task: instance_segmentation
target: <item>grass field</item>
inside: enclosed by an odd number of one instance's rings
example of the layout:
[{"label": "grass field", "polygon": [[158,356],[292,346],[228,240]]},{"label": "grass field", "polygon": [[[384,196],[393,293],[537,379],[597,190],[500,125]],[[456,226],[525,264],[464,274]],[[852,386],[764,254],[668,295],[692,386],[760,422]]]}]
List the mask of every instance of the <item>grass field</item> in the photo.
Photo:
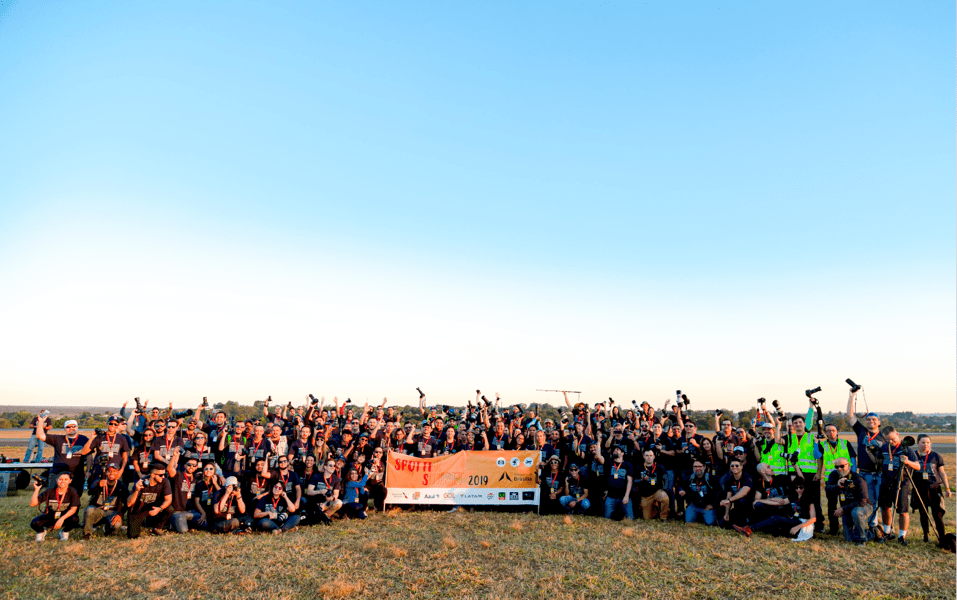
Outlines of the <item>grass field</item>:
[{"label": "grass field", "polygon": [[[28,505],[28,494],[0,500],[0,598],[260,598],[274,600],[298,598],[546,598],[550,599],[623,598],[953,598],[955,594],[955,557],[920,541],[919,525],[911,528],[912,545],[903,549],[895,543],[858,548],[828,536],[800,544],[759,535],[747,539],[733,532],[675,523],[615,522],[602,519],[477,511],[452,513],[393,509],[362,522],[338,521],[331,527],[305,527],[283,536],[247,535],[214,536],[198,533],[136,539],[94,537],[91,541],[48,541],[37,545],[27,524],[35,513]],[[947,521],[953,531],[953,499]]]}]

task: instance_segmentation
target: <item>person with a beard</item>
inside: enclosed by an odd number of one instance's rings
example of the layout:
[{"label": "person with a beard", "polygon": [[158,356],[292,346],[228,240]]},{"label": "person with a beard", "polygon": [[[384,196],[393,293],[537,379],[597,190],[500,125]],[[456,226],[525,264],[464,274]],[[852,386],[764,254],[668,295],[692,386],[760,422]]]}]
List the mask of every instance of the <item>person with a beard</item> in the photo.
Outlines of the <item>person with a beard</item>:
[{"label": "person with a beard", "polygon": [[166,425],[165,436],[155,438],[151,447],[153,454],[153,460],[167,466],[172,458],[175,449],[179,449],[180,455],[184,448],[183,438],[178,434],[178,425],[176,420],[169,420]]},{"label": "person with a beard", "polygon": [[[683,428],[677,422],[666,428],[662,425],[662,432],[658,438],[657,461],[665,470],[666,475],[665,490],[671,499],[669,506],[670,512],[674,513],[676,509],[676,494],[677,484],[680,479],[680,469],[675,445],[679,444]],[[652,428],[656,432],[659,424]]]},{"label": "person with a beard", "polygon": [[[806,423],[812,419],[814,408],[812,403],[806,417],[798,414],[791,417],[791,429],[793,433],[786,435],[782,433],[782,444],[788,453],[797,453],[796,475],[803,478],[807,486],[804,493],[815,506],[816,515],[822,516],[821,497],[820,489],[822,484],[823,458],[815,451],[817,444],[812,433],[806,430]],[[822,531],[824,527],[824,518],[818,518],[815,523],[816,530]]]},{"label": "person with a beard", "polygon": [[789,510],[787,515],[772,515],[761,521],[745,526],[734,525],[734,529],[750,537],[753,532],[762,531],[777,537],[789,537],[797,541],[805,541],[813,537],[816,514],[813,500],[807,492],[804,479],[798,476],[793,482],[793,490],[789,498]]},{"label": "person with a beard", "polygon": [[561,493],[564,487],[564,481],[561,476],[561,471],[560,460],[558,456],[553,456],[543,465],[541,465],[540,480],[540,505],[539,514],[544,515],[555,514],[560,512],[564,512],[560,501]]},{"label": "person with a beard", "polygon": [[624,461],[624,451],[619,447],[615,447],[612,451],[612,463],[608,465],[607,488],[604,497],[604,517],[610,519],[619,507],[623,510],[626,518],[630,520],[634,520],[633,504],[630,499],[633,483],[633,466],[628,462]]},{"label": "person with a beard", "polygon": [[680,483],[677,493],[684,499],[686,508],[685,515],[685,523],[695,523],[700,516],[706,525],[712,526],[717,524],[717,519],[715,509],[721,489],[717,478],[712,476],[705,468],[704,464],[699,459],[693,462],[693,475]]},{"label": "person with a beard", "polygon": [[653,519],[657,516],[662,521],[666,521],[669,513],[669,496],[664,490],[664,469],[655,463],[655,452],[647,449],[643,454],[643,466],[637,470],[635,477],[637,496],[641,498],[640,503],[643,519],[647,521]]},{"label": "person with a beard", "polygon": [[943,540],[946,534],[942,518],[945,511],[943,499],[944,493],[948,499],[952,496],[944,467],[944,460],[938,453],[931,450],[931,438],[925,434],[920,434],[917,439],[917,461],[921,466],[920,470],[913,473],[914,487],[914,494],[920,499],[915,503],[920,515],[920,520],[923,531],[923,541],[928,543],[929,517],[933,518],[938,540]]},{"label": "person with a beard", "polygon": [[129,512],[127,535],[130,539],[138,538],[141,534],[143,527],[152,528],[153,533],[160,536],[172,513],[170,508],[173,498],[172,489],[170,483],[166,478],[167,473],[166,466],[160,463],[153,463],[150,468],[149,479],[137,481],[127,501]]},{"label": "person with a beard", "polygon": [[880,448],[879,455],[882,467],[879,502],[882,513],[884,536],[889,536],[892,532],[892,512],[895,505],[898,516],[899,531],[898,542],[902,545],[907,545],[906,535],[909,523],[909,504],[911,492],[911,481],[903,472],[905,466],[918,471],[921,466],[913,449],[902,444],[899,434],[893,426],[887,426],[881,431],[886,441]]},{"label": "person with a beard", "polygon": [[208,445],[212,448],[217,455],[217,462],[221,464],[220,439],[228,433],[227,414],[221,410],[215,413],[212,421],[207,423],[203,428],[207,435]]},{"label": "person with a beard", "polygon": [[719,411],[715,413],[715,424],[717,433],[713,436],[712,441],[718,451],[726,469],[728,464],[733,456],[733,449],[740,445],[732,423],[731,419],[723,416],[723,412]]},{"label": "person with a beard", "polygon": [[300,521],[300,515],[296,514],[296,504],[285,491],[281,482],[277,481],[272,487],[270,493],[259,499],[257,506],[253,513],[257,529],[275,534],[285,533],[294,530]]},{"label": "person with a beard", "polygon": [[743,473],[742,463],[737,459],[733,459],[729,467],[729,475],[723,487],[723,491],[725,498],[721,500],[719,504],[725,510],[721,522],[722,527],[729,528],[735,526],[744,526],[748,525],[751,512],[753,482],[750,476]]},{"label": "person with a beard", "polygon": [[252,465],[253,467],[260,458],[267,459],[267,465],[270,454],[271,444],[265,437],[265,429],[263,425],[256,424],[252,429],[253,433],[252,438],[248,439],[246,443],[245,454],[249,460],[253,461]]},{"label": "person with a beard", "polygon": [[40,507],[42,513],[31,521],[30,527],[36,532],[36,542],[42,542],[45,538],[47,530],[52,529],[58,532],[60,541],[67,541],[69,537],[69,532],[79,526],[78,513],[80,506],[80,495],[70,484],[70,474],[62,471],[57,477],[55,486],[41,492],[42,485],[39,481],[33,480],[34,490],[30,503],[30,507]]},{"label": "person with a beard", "polygon": [[[822,468],[822,477],[826,480],[835,469],[835,462],[842,458],[849,462],[851,470],[856,470],[856,452],[854,446],[846,440],[839,438],[838,428],[833,424],[827,423],[824,428],[825,438],[816,444],[815,456],[823,461]],[[828,506],[827,518],[829,526],[828,534],[839,535],[842,529],[833,511],[838,507],[837,492],[836,488],[831,488],[830,493],[825,485],[825,494]],[[823,512],[819,519],[824,520]]]},{"label": "person with a beard", "polygon": [[121,474],[115,465],[108,465],[105,478],[94,481],[89,491],[90,495],[90,501],[85,511],[83,533],[84,540],[91,538],[95,527],[102,521],[104,525],[104,533],[108,536],[121,528],[123,516],[127,510],[127,502],[129,495],[128,487],[121,479]]},{"label": "person with a beard", "polygon": [[119,426],[120,420],[118,416],[113,415],[108,418],[107,429],[88,440],[79,454],[81,457],[94,452],[94,460],[90,475],[91,480],[104,476],[106,464],[115,464],[122,472],[126,467],[130,452],[130,448],[126,437],[119,434]]},{"label": "person with a beard", "polygon": [[873,528],[873,533],[881,542],[883,537],[883,529],[878,526],[879,496],[881,485],[881,473],[880,448],[886,441],[880,430],[881,420],[875,412],[869,412],[863,416],[864,425],[859,421],[854,411],[856,392],[849,392],[847,408],[847,418],[857,438],[857,471],[868,485],[868,496],[873,502],[873,512],[869,519],[869,526]]},{"label": "person with a beard", "polygon": [[849,461],[845,458],[839,457],[834,462],[834,469],[828,476],[825,488],[829,498],[834,497],[840,504],[828,505],[832,510],[833,517],[842,519],[844,536],[847,541],[851,541],[860,546],[864,545],[868,538],[869,532],[867,522],[871,509],[868,493],[867,484],[859,474],[852,471]]},{"label": "person with a beard", "polygon": [[233,431],[220,437],[219,446],[220,453],[223,459],[222,468],[223,473],[227,475],[240,475],[245,468],[246,450],[245,423],[240,421],[234,426]]},{"label": "person with a beard", "polygon": [[192,500],[195,492],[196,480],[196,472],[200,464],[196,458],[187,458],[182,469],[178,469],[181,452],[177,449],[173,453],[167,468],[168,477],[172,490],[173,496],[171,522],[175,531],[179,533],[187,533],[191,522],[201,529],[207,524],[202,521],[202,514],[195,509],[195,505]]},{"label": "person with a beard", "polygon": [[64,423],[64,435],[48,433],[45,429],[48,417],[38,417],[37,426],[35,432],[38,440],[51,446],[54,451],[53,463],[48,480],[49,488],[57,482],[59,474],[65,472],[71,476],[70,484],[78,493],[82,494],[83,488],[85,465],[81,452],[89,440],[86,436],[78,433],[78,424],[76,420],[69,420]]},{"label": "person with a beard", "polygon": [[194,489],[192,507],[199,514],[199,518],[194,522],[198,527],[209,528],[214,519],[215,511],[214,507],[215,501],[225,484],[225,478],[216,472],[215,464],[205,464],[202,469],[201,478],[196,482]]},{"label": "person with a beard", "polygon": [[269,467],[275,469],[279,456],[288,456],[289,452],[289,446],[287,438],[283,434],[283,427],[278,423],[272,425],[269,429],[269,435],[268,439],[269,447]]},{"label": "person with a beard", "polygon": [[588,511],[591,505],[589,498],[589,483],[586,476],[581,475],[579,466],[575,464],[569,465],[569,473],[565,480],[564,495],[560,497],[560,502],[569,514],[583,514]]},{"label": "person with a beard", "polygon": [[240,530],[241,522],[239,516],[246,512],[246,505],[243,499],[238,480],[235,476],[226,477],[225,486],[220,492],[219,497],[214,504],[214,520],[212,530],[218,533],[227,533]]},{"label": "person with a beard", "polygon": [[[781,514],[789,509],[791,491],[791,478],[787,475],[775,475],[773,469],[765,463],[760,463],[757,467],[758,478],[752,480],[754,484],[751,522],[757,522],[774,515]],[[808,493],[808,500],[814,499]]]}]

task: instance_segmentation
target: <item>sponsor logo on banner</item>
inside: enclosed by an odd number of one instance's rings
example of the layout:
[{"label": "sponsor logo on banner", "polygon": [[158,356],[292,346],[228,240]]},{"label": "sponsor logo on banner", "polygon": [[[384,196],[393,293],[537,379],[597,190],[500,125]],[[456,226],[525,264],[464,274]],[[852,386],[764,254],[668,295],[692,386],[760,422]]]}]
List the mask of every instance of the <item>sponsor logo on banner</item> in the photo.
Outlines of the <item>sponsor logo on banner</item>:
[{"label": "sponsor logo on banner", "polygon": [[420,492],[413,492],[413,497],[411,497],[415,500],[420,498]]},{"label": "sponsor logo on banner", "polygon": [[523,464],[527,468],[531,468],[534,463],[534,461],[532,457],[526,457]]},{"label": "sponsor logo on banner", "polygon": [[426,499],[434,499],[439,497],[439,495],[437,494],[427,494],[423,497]]},{"label": "sponsor logo on banner", "polygon": [[512,481],[511,477],[506,473],[502,473],[502,474],[498,480],[498,481],[502,481],[505,480]]},{"label": "sponsor logo on banner", "polygon": [[509,464],[514,468],[518,467],[520,463],[520,459],[518,457],[514,457],[510,460]]},{"label": "sponsor logo on banner", "polygon": [[487,499],[489,500],[493,500],[494,496],[492,493],[488,493],[487,495]]},{"label": "sponsor logo on banner", "polygon": [[518,501],[519,499],[519,493],[517,492],[509,492],[509,500],[512,501]]},{"label": "sponsor logo on banner", "polygon": [[522,499],[525,500],[534,500],[534,492],[528,491],[523,491],[522,494]]},{"label": "sponsor logo on banner", "polygon": [[501,468],[505,467],[506,463],[506,461],[504,457],[498,457],[496,461],[496,465]]},{"label": "sponsor logo on banner", "polygon": [[499,501],[503,501],[506,499],[506,495],[505,492],[499,492],[498,495],[498,499]]},{"label": "sponsor logo on banner", "polygon": [[454,493],[448,492],[447,492],[443,494],[443,498],[446,499],[453,499],[454,497]]}]

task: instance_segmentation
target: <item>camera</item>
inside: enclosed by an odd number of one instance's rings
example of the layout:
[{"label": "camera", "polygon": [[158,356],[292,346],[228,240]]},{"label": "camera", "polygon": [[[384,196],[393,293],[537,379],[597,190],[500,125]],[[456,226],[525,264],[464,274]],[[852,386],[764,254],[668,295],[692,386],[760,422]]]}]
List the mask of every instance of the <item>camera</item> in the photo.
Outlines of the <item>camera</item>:
[{"label": "camera", "polygon": [[634,400],[631,401],[633,405],[636,410],[639,409],[639,406],[636,400],[632,399]]},{"label": "camera", "polygon": [[811,398],[813,394],[820,392],[822,388],[819,385],[817,388],[813,389],[806,390],[805,393],[808,398]]},{"label": "camera", "polygon": [[308,395],[308,396],[312,405],[317,405],[319,402],[320,401],[311,394]]},{"label": "camera", "polygon": [[352,402],[351,398],[347,398],[345,402],[345,404],[347,404],[352,403]]},{"label": "camera", "polygon": [[862,387],[854,382],[850,378],[846,379],[846,383],[851,387],[851,393],[855,393],[862,388]]},{"label": "camera", "polygon": [[425,395],[420,388],[421,387],[417,387],[416,390],[419,394],[420,399],[425,397]]},{"label": "camera", "polygon": [[686,408],[687,408],[690,403],[690,401],[686,395],[682,393],[681,398],[682,400]]},{"label": "camera", "polygon": [[94,430],[94,434],[98,436],[101,436],[106,434],[107,433],[105,429],[101,428],[95,428]]},{"label": "camera", "polygon": [[177,412],[172,414],[173,419],[181,419],[193,415],[194,411],[192,409],[188,409],[183,411]]},{"label": "camera", "polygon": [[31,478],[42,486],[46,486],[46,481],[38,475],[34,474],[35,475],[31,475]]},{"label": "camera", "polygon": [[781,412],[780,402],[776,399],[772,401],[772,405],[775,409],[777,412]]},{"label": "camera", "polygon": [[203,397],[203,401],[201,406],[204,408],[208,408],[209,406],[208,400],[207,397]]},{"label": "camera", "polygon": [[142,405],[139,397],[135,397],[134,400],[136,408],[138,412],[142,412],[143,411],[143,407]]},{"label": "camera", "polygon": [[766,401],[766,399],[762,397],[757,399],[758,404],[762,406],[762,407],[765,405]]},{"label": "camera", "polygon": [[96,459],[95,463],[101,467],[106,467],[110,462],[110,458],[108,454],[100,454]]},{"label": "camera", "polygon": [[717,409],[715,410],[715,414],[718,418],[719,417],[723,415],[723,410],[721,409]]}]

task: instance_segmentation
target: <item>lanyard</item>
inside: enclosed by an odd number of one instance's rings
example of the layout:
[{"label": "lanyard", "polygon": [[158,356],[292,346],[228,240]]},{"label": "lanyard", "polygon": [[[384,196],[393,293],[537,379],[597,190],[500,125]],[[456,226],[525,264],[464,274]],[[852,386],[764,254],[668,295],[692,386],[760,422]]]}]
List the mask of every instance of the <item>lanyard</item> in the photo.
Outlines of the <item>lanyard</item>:
[{"label": "lanyard", "polygon": [[171,439],[168,437],[164,439],[164,443],[166,447],[166,455],[169,456],[171,447],[172,446],[174,441],[175,441],[175,436]]},{"label": "lanyard", "polygon": [[118,434],[114,434],[113,438],[111,440],[108,433],[104,436],[107,441],[108,441],[109,445],[108,452],[112,452],[112,449],[115,442],[116,436]]},{"label": "lanyard", "polygon": [[926,465],[929,458],[930,452],[928,452],[924,459],[922,466],[921,471],[926,471]]},{"label": "lanyard", "polygon": [[57,506],[56,510],[58,513],[61,509],[62,499],[61,501],[61,496],[59,488],[56,488],[55,493],[56,491],[56,496]]},{"label": "lanyard", "polygon": [[261,445],[264,440],[260,439],[258,443],[256,443],[255,448],[252,453],[254,458],[255,458]]},{"label": "lanyard", "polygon": [[880,436],[880,431],[878,431],[872,436],[868,434],[867,436],[867,440],[868,444],[874,440],[879,434]]},{"label": "lanyard", "polygon": [[279,513],[278,509],[279,501],[281,500],[281,496],[272,501],[273,508],[273,512]]},{"label": "lanyard", "polygon": [[[260,478],[257,474],[256,481],[257,487],[260,491],[260,493],[263,489],[263,483],[260,482]],[[268,478],[264,478],[266,482],[268,482]]]}]

